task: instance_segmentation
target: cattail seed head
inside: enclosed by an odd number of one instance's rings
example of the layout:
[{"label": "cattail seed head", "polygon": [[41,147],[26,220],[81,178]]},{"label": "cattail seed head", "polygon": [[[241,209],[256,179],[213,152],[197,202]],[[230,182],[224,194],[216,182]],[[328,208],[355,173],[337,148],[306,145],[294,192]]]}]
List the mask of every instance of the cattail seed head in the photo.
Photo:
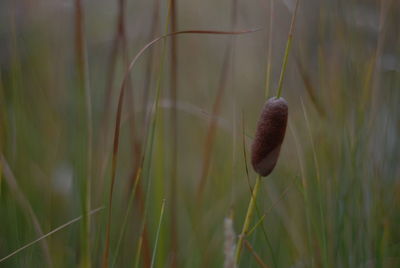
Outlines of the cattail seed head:
[{"label": "cattail seed head", "polygon": [[276,165],[279,156],[281,145],[285,136],[288,114],[288,105],[285,99],[281,98],[271,97],[265,104],[258,122],[256,132],[252,146],[251,151],[252,156],[251,157],[252,166],[257,173],[262,176],[266,176],[270,174]]}]

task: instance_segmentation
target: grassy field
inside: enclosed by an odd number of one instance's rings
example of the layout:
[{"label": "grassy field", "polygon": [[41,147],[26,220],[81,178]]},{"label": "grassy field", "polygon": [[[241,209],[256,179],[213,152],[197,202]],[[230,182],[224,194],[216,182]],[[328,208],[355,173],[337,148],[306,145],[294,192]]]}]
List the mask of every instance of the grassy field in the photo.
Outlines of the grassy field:
[{"label": "grassy field", "polygon": [[[285,75],[280,76],[289,31],[296,4],[295,0],[239,0],[205,1],[151,0],[87,0],[54,1],[4,0],[0,4],[0,267],[266,267],[357,267],[400,268],[400,2],[396,0],[300,0]],[[239,264],[235,266],[234,252],[244,221],[257,176],[250,162],[251,146],[260,112],[266,100],[275,95],[282,76],[282,96],[288,101],[289,119],[277,166],[268,177],[262,178],[248,232],[244,235]],[[166,33],[187,31],[159,38]]]}]

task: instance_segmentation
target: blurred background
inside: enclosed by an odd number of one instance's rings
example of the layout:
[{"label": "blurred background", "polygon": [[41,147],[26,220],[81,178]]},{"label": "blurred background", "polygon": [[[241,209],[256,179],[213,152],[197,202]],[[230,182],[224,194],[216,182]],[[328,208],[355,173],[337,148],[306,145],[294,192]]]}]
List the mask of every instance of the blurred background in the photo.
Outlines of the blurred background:
[{"label": "blurred background", "polygon": [[[80,218],[44,239],[0,262],[0,267],[100,267],[106,245],[106,231],[114,158],[116,164],[111,217],[109,265],[116,267],[150,267],[153,259],[153,267],[222,267],[227,260],[224,250],[227,230],[223,219],[232,218],[235,234],[240,233],[256,175],[248,162],[249,150],[259,114],[266,99],[275,95],[295,2],[291,0],[223,0],[219,1],[103,0],[2,0],[0,6],[0,259],[88,211],[100,208],[87,217]],[[256,212],[250,224],[256,228],[246,237],[247,244],[242,253],[240,267],[400,267],[400,18],[400,2],[396,0],[300,0],[282,95],[289,103],[289,122],[279,161],[273,173],[262,181]],[[186,30],[240,31],[260,28],[255,32],[238,35],[177,35],[156,43],[143,53],[131,71],[126,83],[121,114],[118,152],[113,155],[118,102],[122,81],[130,60],[151,40],[168,32]]]}]

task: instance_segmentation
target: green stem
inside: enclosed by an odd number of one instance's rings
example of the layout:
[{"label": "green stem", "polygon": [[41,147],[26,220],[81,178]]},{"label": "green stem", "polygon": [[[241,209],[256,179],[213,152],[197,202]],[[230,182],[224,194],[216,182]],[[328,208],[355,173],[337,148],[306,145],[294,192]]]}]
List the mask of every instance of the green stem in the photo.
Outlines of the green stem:
[{"label": "green stem", "polygon": [[287,65],[287,61],[288,57],[292,42],[292,35],[289,35],[288,40],[286,46],[283,62],[281,72],[279,81],[278,86],[277,94],[277,98],[280,98],[282,91],[283,80],[285,75]]},{"label": "green stem", "polygon": [[116,262],[121,244],[124,237],[126,227],[128,220],[129,213],[133,204],[134,199],[136,191],[137,191],[138,184],[142,176],[141,175],[142,168],[140,166],[135,177],[135,182],[129,198],[128,204],[123,221],[121,229],[120,234],[116,247],[114,259],[112,263],[111,267],[115,267]]},{"label": "green stem", "polygon": [[272,62],[272,41],[273,21],[273,10],[274,6],[273,4],[273,0],[270,0],[270,15],[269,13],[270,18],[268,38],[267,59],[266,78],[266,82],[265,87],[266,85],[265,92],[265,96],[267,99],[270,91],[271,70]]},{"label": "green stem", "polygon": [[244,238],[248,232],[250,225],[251,219],[255,209],[256,201],[257,197],[260,187],[261,180],[261,176],[257,176],[256,182],[252,192],[251,197],[247,211],[246,216],[241,234],[240,234],[236,250],[235,256],[235,260],[237,264],[239,263],[241,251],[242,250]]},{"label": "green stem", "polygon": [[84,131],[86,150],[86,164],[85,169],[86,174],[81,176],[82,182],[81,190],[82,190],[82,231],[81,237],[82,255],[80,267],[91,268],[90,233],[90,217],[89,215],[91,206],[90,202],[91,198],[91,176],[92,154],[92,118],[91,107],[90,88],[88,74],[88,66],[87,59],[86,42],[84,32],[84,12],[82,2],[81,0],[75,0],[75,34],[76,64],[78,77],[79,93],[82,98],[82,104],[80,104],[80,108],[84,116],[78,124],[82,126],[86,123]]},{"label": "green stem", "polygon": [[137,268],[139,267],[140,259],[141,251],[143,240],[143,235],[141,235],[138,241],[137,252],[136,251],[135,263],[134,267]]},{"label": "green stem", "polygon": [[160,233],[161,226],[163,218],[165,205],[165,198],[162,203],[160,215],[159,222],[157,230],[155,243],[154,247],[153,252],[151,263],[151,266],[149,267],[153,268],[154,267],[156,254],[158,244]]},{"label": "green stem", "polygon": [[280,98],[282,91],[282,87],[285,74],[287,65],[288,58],[290,50],[292,43],[294,29],[296,16],[298,8],[299,0],[297,0],[296,3],[295,9],[292,18],[290,28],[287,41],[286,46],[285,52],[282,65],[280,77],[278,85],[277,94],[277,98]]}]

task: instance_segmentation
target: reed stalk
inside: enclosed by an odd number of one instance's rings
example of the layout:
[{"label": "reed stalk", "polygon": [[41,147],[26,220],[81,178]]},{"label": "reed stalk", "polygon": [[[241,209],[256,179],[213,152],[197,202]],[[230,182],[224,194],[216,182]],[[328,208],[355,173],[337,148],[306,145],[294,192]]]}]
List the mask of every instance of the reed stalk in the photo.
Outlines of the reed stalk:
[{"label": "reed stalk", "polygon": [[241,253],[243,245],[243,242],[250,227],[251,219],[255,209],[257,196],[260,188],[261,181],[261,177],[259,174],[256,179],[255,185],[252,192],[248,208],[243,226],[237,245],[235,256],[235,260],[237,264],[239,264],[240,258]]}]

